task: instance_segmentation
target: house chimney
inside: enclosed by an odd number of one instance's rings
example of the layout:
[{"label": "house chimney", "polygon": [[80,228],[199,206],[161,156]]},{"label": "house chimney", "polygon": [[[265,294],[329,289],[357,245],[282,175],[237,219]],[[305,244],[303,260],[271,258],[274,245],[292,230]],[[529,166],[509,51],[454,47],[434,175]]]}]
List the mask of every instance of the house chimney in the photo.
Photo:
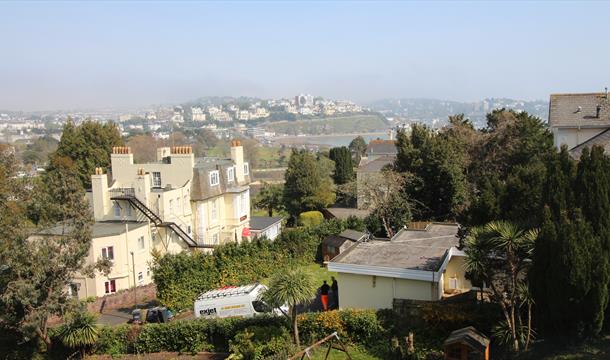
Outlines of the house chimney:
[{"label": "house chimney", "polygon": [[235,173],[236,179],[238,183],[242,183],[245,181],[244,170],[244,163],[243,148],[241,144],[240,140],[231,140],[231,159],[235,164]]},{"label": "house chimney", "polygon": [[91,175],[92,191],[92,198],[94,214],[94,220],[99,221],[104,220],[104,219],[110,208],[110,197],[108,193],[108,176],[103,173],[103,168],[95,167],[95,174]]},{"label": "house chimney", "polygon": [[602,106],[598,104],[596,108],[596,118],[600,119],[598,118],[600,118],[601,107]]}]

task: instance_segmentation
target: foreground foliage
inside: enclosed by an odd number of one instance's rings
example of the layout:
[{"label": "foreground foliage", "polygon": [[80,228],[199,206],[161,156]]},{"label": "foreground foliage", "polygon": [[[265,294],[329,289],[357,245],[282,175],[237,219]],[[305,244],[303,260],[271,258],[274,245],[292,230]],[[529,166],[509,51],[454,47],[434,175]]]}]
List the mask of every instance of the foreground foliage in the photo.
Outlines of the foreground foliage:
[{"label": "foreground foliage", "polygon": [[300,347],[297,312],[297,306],[309,304],[315,296],[317,286],[314,282],[312,274],[306,270],[301,268],[298,268],[278,273],[271,278],[268,290],[264,292],[263,297],[266,303],[271,305],[275,308],[279,308],[284,305],[287,305],[290,319],[292,326],[293,338],[297,347]]}]

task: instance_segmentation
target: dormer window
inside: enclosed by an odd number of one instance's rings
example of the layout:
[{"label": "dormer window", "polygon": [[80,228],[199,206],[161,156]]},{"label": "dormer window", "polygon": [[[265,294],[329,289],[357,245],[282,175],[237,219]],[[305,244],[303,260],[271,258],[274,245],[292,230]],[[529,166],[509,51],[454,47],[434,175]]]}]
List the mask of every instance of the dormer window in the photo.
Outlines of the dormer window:
[{"label": "dormer window", "polygon": [[249,175],[249,165],[248,163],[244,163],[244,175]]},{"label": "dormer window", "polygon": [[219,172],[218,170],[214,170],[209,173],[209,177],[210,185],[211,186],[219,185]]},{"label": "dormer window", "polygon": [[229,182],[233,182],[235,177],[234,175],[234,171],[235,171],[234,167],[231,167],[227,169],[227,178]]}]

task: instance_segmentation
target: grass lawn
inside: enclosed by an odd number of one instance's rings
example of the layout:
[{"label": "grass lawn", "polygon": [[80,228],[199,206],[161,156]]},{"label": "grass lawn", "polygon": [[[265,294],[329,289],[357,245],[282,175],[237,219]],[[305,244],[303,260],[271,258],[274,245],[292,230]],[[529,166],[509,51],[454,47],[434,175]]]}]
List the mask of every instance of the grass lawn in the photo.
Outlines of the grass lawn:
[{"label": "grass lawn", "polygon": [[[336,276],[336,273],[328,271],[327,268],[320,265],[316,263],[312,263],[314,264],[303,265],[299,266],[310,271],[313,275],[315,284],[319,284],[320,287],[325,279],[330,286],[331,283],[331,276]],[[260,281],[262,284],[269,285],[269,278],[265,278]]]},{"label": "grass lawn", "polygon": [[[266,209],[260,209],[252,208],[251,211],[251,216],[258,216],[267,217],[268,213]],[[282,210],[280,211],[275,211],[273,212],[273,216],[281,216],[285,218],[285,219],[289,217],[289,215],[286,211]]]},{"label": "grass lawn", "polygon": [[[357,347],[348,347],[348,352],[352,360],[377,360],[382,358],[380,358],[372,355],[361,349]],[[312,355],[312,359],[317,360],[321,360],[325,359],[326,352],[328,348],[328,345],[323,345],[315,351]],[[332,349],[328,357],[329,360],[339,360],[348,359],[345,353],[339,350]]]}]

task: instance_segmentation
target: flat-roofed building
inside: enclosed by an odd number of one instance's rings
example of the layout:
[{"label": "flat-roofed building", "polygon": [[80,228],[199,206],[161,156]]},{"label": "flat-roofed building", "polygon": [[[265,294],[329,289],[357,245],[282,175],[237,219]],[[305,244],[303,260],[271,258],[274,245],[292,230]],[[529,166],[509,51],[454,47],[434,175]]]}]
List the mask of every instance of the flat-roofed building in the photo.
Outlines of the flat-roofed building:
[{"label": "flat-roofed building", "polygon": [[459,225],[453,224],[431,223],[422,230],[408,229],[400,230],[391,240],[375,240],[361,241],[342,252],[328,263],[329,271],[338,272],[339,304],[340,308],[366,308],[377,309],[392,308],[395,300],[412,300],[435,301],[451,294],[469,291],[472,286],[469,280],[465,278],[464,262],[465,254],[457,248],[459,244],[458,233]]}]

